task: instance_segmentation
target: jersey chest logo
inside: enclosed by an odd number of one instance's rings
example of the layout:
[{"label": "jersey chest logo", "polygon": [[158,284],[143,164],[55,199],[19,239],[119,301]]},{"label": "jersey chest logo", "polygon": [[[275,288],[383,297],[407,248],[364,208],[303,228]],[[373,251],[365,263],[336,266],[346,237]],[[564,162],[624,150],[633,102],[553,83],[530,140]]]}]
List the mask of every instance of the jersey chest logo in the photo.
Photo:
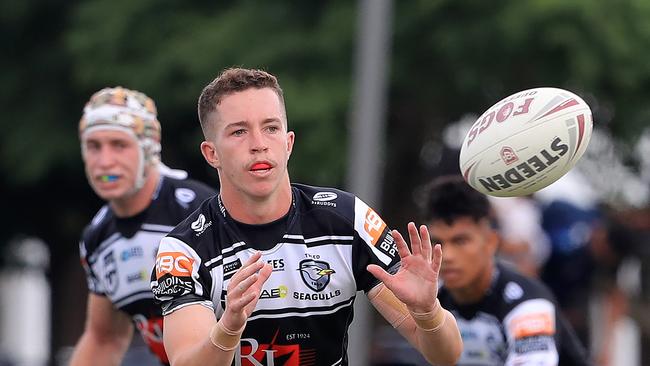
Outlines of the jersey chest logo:
[{"label": "jersey chest logo", "polygon": [[298,269],[300,272],[304,284],[314,291],[319,292],[323,290],[329,283],[331,274],[336,273],[332,268],[331,270],[329,263],[322,261],[310,259],[306,259],[301,261]]}]

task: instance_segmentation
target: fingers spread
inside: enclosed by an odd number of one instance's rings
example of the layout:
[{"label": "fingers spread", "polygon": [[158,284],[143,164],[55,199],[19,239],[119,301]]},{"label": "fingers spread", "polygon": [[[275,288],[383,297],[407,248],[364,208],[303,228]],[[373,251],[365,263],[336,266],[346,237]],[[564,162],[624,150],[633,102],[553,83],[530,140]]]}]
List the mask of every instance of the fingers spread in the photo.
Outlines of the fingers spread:
[{"label": "fingers spread", "polygon": [[391,234],[395,240],[399,255],[401,259],[403,259],[407,257],[411,254],[409,249],[404,239],[400,233],[396,230],[392,230]]},{"label": "fingers spread", "polygon": [[371,264],[367,266],[367,270],[374,276],[379,280],[385,284],[391,280],[391,275],[383,269],[377,265]]},{"label": "fingers spread", "polygon": [[427,226],[423,225],[421,225],[419,229],[420,229],[421,244],[422,254],[425,260],[427,261],[431,261],[432,259],[432,249],[429,232]]},{"label": "fingers spread", "polygon": [[442,259],[442,248],[441,244],[435,244],[433,251],[432,267],[436,274],[437,276],[439,272],[441,267]]},{"label": "fingers spread", "polygon": [[422,251],[420,237],[417,228],[413,222],[409,222],[407,226],[411,246],[411,250],[413,255],[420,255]]}]

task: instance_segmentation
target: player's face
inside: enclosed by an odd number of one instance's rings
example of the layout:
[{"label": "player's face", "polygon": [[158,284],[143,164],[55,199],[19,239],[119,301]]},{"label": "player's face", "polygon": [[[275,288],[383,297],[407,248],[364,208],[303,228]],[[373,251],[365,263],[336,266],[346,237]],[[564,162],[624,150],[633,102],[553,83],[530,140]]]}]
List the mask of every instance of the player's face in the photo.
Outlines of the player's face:
[{"label": "player's face", "polygon": [[491,276],[491,270],[493,263],[493,257],[497,244],[497,239],[494,231],[486,220],[477,222],[470,217],[463,217],[456,220],[450,225],[441,220],[435,221],[428,226],[432,237],[432,242],[442,243],[443,261],[440,274],[446,288],[453,290],[471,290],[475,288],[481,289],[479,283],[484,283],[487,276]]},{"label": "player's face", "polygon": [[98,196],[107,201],[117,200],[125,198],[131,194],[135,185],[138,169],[140,148],[135,138],[125,132],[113,130],[98,130],[86,134],[82,143],[82,154],[85,165],[86,175],[91,186]]},{"label": "player's face", "polygon": [[222,193],[242,194],[255,199],[270,197],[281,185],[289,182],[287,166],[294,142],[294,133],[287,131],[284,108],[277,94],[271,88],[250,89],[234,93],[223,98],[216,111],[211,117],[215,127],[214,138],[202,144],[202,151],[209,163],[219,171]]}]

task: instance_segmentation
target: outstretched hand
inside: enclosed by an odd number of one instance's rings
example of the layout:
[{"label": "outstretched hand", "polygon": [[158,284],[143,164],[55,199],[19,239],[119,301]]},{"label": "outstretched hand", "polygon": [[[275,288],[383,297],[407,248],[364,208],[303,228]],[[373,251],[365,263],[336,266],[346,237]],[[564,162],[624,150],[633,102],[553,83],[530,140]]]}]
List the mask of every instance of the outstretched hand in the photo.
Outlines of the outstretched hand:
[{"label": "outstretched hand", "polygon": [[401,260],[401,267],[396,274],[391,275],[382,268],[374,264],[368,265],[367,270],[379,280],[383,282],[386,287],[394,293],[396,297],[406,305],[412,312],[425,313],[433,310],[438,289],[438,281],[442,258],[441,244],[432,245],[427,227],[422,224],[419,229],[411,221],[408,225],[408,230],[412,253],[402,236],[396,229],[391,232],[395,240]]},{"label": "outstretched hand", "polygon": [[264,284],[272,273],[272,268],[267,264],[260,261],[261,253],[257,252],[246,261],[243,265],[233,276],[230,280],[227,290],[226,307],[222,320],[225,327],[231,330],[238,330],[242,328],[252,313],[257,303]]}]

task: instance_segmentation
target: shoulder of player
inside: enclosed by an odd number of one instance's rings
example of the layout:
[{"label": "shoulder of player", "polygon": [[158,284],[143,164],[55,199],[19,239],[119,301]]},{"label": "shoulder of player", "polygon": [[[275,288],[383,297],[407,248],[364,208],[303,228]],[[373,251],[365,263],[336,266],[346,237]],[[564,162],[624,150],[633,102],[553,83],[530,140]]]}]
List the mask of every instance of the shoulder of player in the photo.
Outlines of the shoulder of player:
[{"label": "shoulder of player", "polygon": [[180,179],[164,176],[162,184],[159,191],[155,197],[155,201],[151,203],[153,208],[152,214],[157,216],[164,221],[171,221],[172,224],[177,224],[195,210],[208,198],[214,196],[216,192],[202,183],[188,179]]},{"label": "shoulder of player", "polygon": [[318,210],[319,214],[325,214],[328,212],[334,215],[343,216],[349,220],[353,220],[356,196],[351,193],[338,189],[330,187],[323,187],[292,183],[294,192],[297,192],[297,197],[301,202],[301,207],[303,211]]},{"label": "shoulder of player", "polygon": [[107,237],[107,231],[111,221],[114,217],[113,213],[107,203],[98,210],[92,219],[84,228],[81,235],[81,242],[84,246],[87,253],[90,253],[99,246],[102,241]]},{"label": "shoulder of player", "polygon": [[510,312],[516,308],[521,308],[523,304],[532,309],[536,308],[536,304],[545,304],[544,307],[556,308],[555,300],[550,290],[542,283],[538,280],[524,275],[504,265],[498,265],[499,271],[499,279],[496,287],[497,295],[501,297],[502,304],[506,306],[506,311]]},{"label": "shoulder of player", "polygon": [[174,197],[179,201],[188,203],[196,201],[199,203],[210,197],[215,195],[216,193],[215,189],[202,182],[190,178],[180,179],[163,175],[163,189],[174,193]]},{"label": "shoulder of player", "polygon": [[179,241],[196,250],[203,246],[209,246],[213,244],[214,232],[223,226],[219,224],[224,218],[216,211],[218,206],[216,195],[205,200],[191,213],[187,216],[166,235],[161,242],[161,246],[168,242],[174,242]]}]

